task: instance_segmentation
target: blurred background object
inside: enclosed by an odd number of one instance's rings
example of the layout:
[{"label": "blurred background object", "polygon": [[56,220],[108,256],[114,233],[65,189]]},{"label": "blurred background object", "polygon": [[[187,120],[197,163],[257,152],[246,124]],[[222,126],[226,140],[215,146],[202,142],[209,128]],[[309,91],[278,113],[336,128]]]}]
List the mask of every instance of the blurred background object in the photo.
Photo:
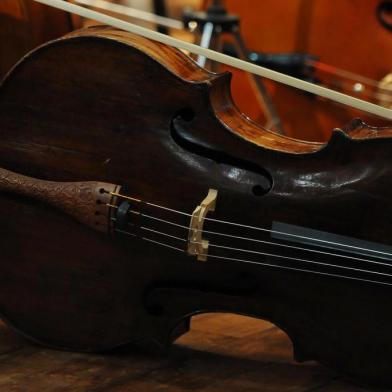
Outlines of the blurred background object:
[{"label": "blurred background object", "polygon": [[[193,9],[197,15],[214,5],[223,7],[228,14],[239,21],[232,31],[222,31],[221,25],[215,23],[213,33],[221,42],[210,47],[241,58],[235,38],[240,36],[248,59],[260,65],[293,75],[386,107],[392,106],[392,84],[391,79],[392,59],[391,0],[283,0],[278,2],[274,0],[220,0],[110,0],[110,3],[170,18],[178,25],[190,26],[189,19],[183,18]],[[218,73],[227,70],[233,73],[232,95],[240,110],[265,127],[295,138],[313,141],[324,141],[329,139],[333,128],[344,126],[357,116],[370,124],[381,126],[385,124],[384,120],[272,81],[255,77],[242,71],[206,62],[205,66]],[[63,35],[75,29],[96,23],[42,5],[31,0],[0,0],[0,78],[28,51],[45,42]],[[97,10],[188,41],[201,43],[204,24],[195,22],[191,28],[172,28],[92,7]],[[78,5],[84,1],[70,0]]]},{"label": "blurred background object", "polygon": [[[380,0],[287,0],[283,1],[265,0],[261,2],[252,0],[222,0],[229,13],[239,15],[241,34],[248,50],[262,54],[294,53],[308,55],[319,60],[308,64],[314,68],[314,81],[341,92],[385,106],[392,105],[392,87],[387,76],[392,70],[392,32],[381,23],[378,16],[380,6],[387,10],[386,2],[392,8],[392,2]],[[267,90],[282,121],[285,133],[289,136],[306,140],[319,141],[328,140],[334,127],[342,127],[355,117],[360,117],[372,125],[386,125],[384,120],[269,80],[264,80]],[[233,74],[233,95],[236,103],[242,111],[261,124],[266,124],[266,116],[259,101],[255,97],[255,85],[243,71],[229,69]],[[206,10],[211,0],[204,0],[202,5]]]},{"label": "blurred background object", "polygon": [[0,78],[23,56],[29,51],[39,45],[45,42],[63,35],[74,29],[74,19],[66,13],[49,7],[44,6],[31,0],[0,0]]}]

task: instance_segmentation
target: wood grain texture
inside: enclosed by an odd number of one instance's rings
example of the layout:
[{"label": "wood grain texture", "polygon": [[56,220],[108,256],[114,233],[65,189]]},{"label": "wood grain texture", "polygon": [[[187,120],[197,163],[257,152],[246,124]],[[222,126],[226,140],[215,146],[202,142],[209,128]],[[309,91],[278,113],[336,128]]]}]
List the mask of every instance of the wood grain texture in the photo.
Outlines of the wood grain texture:
[{"label": "wood grain texture", "polygon": [[292,361],[292,346],[286,335],[273,325],[260,320],[226,314],[212,315],[207,314],[193,318],[191,331],[182,337],[166,352],[147,351],[134,346],[104,355],[100,354],[85,354],[56,351],[29,344],[16,335],[3,324],[0,325],[0,390],[10,392],[52,392],[56,391],[69,392],[184,392],[189,391],[204,392],[369,392],[374,390],[354,385],[315,363],[299,365]]},{"label": "wood grain texture", "polygon": [[95,230],[109,234],[111,231],[111,222],[110,224],[111,212],[110,203],[114,203],[112,193],[119,191],[120,187],[116,185],[100,182],[62,182],[46,181],[18,174],[5,169],[0,168],[0,191],[13,195],[22,195],[27,198],[39,200],[44,203],[55,207],[85,225]]},{"label": "wood grain texture", "polygon": [[[204,72],[179,51],[108,29],[89,30],[52,43],[29,55],[9,75],[0,88],[0,167],[26,175],[52,181],[98,181],[121,185],[124,192],[139,199],[191,213],[205,196],[209,188],[218,189],[218,202],[213,217],[270,229],[277,221],[391,246],[392,186],[391,128],[373,129],[357,122],[347,131],[335,131],[328,144],[306,143],[276,135],[255,125],[232,106],[228,77]],[[1,192],[0,314],[9,324],[31,339],[46,345],[74,350],[99,351],[135,342],[165,346],[187,330],[190,316],[204,312],[238,313],[268,320],[287,332],[293,342],[295,357],[299,360],[317,360],[350,376],[375,382],[392,383],[390,357],[392,352],[390,287],[282,269],[282,260],[273,268],[234,261],[198,263],[187,255],[124,235],[108,236],[92,230],[44,203]],[[141,222],[128,222],[157,230],[168,229],[146,219],[147,215],[169,220],[189,228],[189,217],[143,204],[131,206],[145,217]],[[224,227],[225,233],[241,237],[255,235],[242,227]],[[169,234],[180,238],[185,233],[174,225]],[[209,221],[204,230],[215,231],[223,229]],[[242,244],[231,240],[221,244],[239,248]],[[257,256],[256,262],[272,262],[270,257]],[[211,255],[227,257],[233,254],[225,250]],[[326,263],[332,259],[319,254],[316,260]],[[306,258],[304,251],[295,251],[298,258]],[[266,250],[253,244],[248,250]],[[287,249],[280,254],[290,256],[294,251]],[[167,243],[176,246],[174,236]],[[151,239],[163,240],[155,234]]]}]

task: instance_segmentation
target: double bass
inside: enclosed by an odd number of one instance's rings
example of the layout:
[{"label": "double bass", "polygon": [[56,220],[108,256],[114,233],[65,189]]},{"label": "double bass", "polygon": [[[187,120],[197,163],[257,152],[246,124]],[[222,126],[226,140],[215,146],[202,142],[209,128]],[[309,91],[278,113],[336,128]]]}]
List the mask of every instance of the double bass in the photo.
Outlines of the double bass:
[{"label": "double bass", "polygon": [[[233,0],[223,0],[229,13],[239,15],[241,19],[241,33],[246,44],[252,51],[268,54],[285,53],[309,54],[318,60],[307,59],[307,76],[319,83],[357,97],[386,106],[391,105],[392,93],[391,77],[392,67],[392,34],[390,18],[391,0],[297,0],[283,1],[265,0],[261,2],[250,0],[239,1]],[[317,97],[268,80],[263,80],[283,123],[286,136],[315,141],[325,141],[329,139],[332,129],[348,122],[351,118],[359,116],[374,124],[383,125],[383,120],[373,116],[364,117],[362,113]],[[233,95],[238,106],[252,118],[263,124],[266,119],[246,74],[234,70]],[[204,6],[212,2],[204,0]]]},{"label": "double bass", "polygon": [[239,111],[230,97],[230,74],[213,74],[197,66],[187,55],[172,47],[105,26],[78,31],[41,47],[19,61],[0,86],[0,210],[1,216],[0,317],[27,338],[47,346],[80,351],[103,351],[133,342],[166,345],[188,330],[191,316],[205,312],[231,312],[269,320],[285,331],[292,340],[298,361],[316,360],[347,375],[367,382],[392,385],[390,357],[392,353],[391,323],[392,257],[391,219],[392,213],[392,127],[374,128],[357,119],[343,129],[336,129],[327,143],[306,142],[275,134],[256,125]]}]

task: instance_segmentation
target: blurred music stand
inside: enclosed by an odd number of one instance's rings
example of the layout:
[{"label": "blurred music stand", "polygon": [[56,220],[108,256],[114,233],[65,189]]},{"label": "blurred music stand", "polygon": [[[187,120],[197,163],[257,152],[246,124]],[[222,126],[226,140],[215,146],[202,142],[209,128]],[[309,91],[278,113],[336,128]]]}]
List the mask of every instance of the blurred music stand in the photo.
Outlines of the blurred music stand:
[{"label": "blurred music stand", "polygon": [[[199,44],[203,47],[222,52],[224,43],[224,34],[229,34],[233,43],[236,56],[242,60],[249,61],[251,52],[247,48],[240,31],[240,19],[238,15],[229,14],[221,0],[213,0],[205,12],[185,10],[183,14],[183,19],[184,25],[192,27],[196,26],[201,38]],[[251,81],[254,83],[259,100],[267,117],[266,127],[284,135],[284,130],[281,120],[269,95],[260,77],[254,74],[250,74]],[[207,67],[207,59],[203,56],[197,56],[197,63],[202,67]],[[215,72],[219,72],[220,64],[211,61],[208,68]]]}]

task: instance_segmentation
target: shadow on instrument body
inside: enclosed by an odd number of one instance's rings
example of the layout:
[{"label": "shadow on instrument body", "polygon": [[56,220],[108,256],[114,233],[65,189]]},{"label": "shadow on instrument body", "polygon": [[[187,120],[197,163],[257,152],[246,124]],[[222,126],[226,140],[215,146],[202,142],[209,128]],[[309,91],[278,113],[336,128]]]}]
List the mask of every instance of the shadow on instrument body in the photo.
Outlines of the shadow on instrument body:
[{"label": "shadow on instrument body", "polygon": [[[58,181],[103,181],[123,186],[122,192],[149,202],[189,213],[202,201],[210,187],[218,190],[217,208],[211,217],[270,229],[274,222],[283,222],[391,246],[391,185],[390,130],[379,131],[386,137],[353,141],[342,132],[336,132],[328,144],[307,143],[284,138],[257,127],[239,114],[230,102],[228,77],[209,74],[198,68],[177,51],[127,34],[103,29],[92,29],[41,48],[18,65],[4,82],[0,91],[0,166],[33,177]],[[267,319],[282,328],[292,339],[296,358],[300,360],[314,359],[351,375],[378,382],[390,382],[391,322],[388,286],[213,258],[215,251],[211,246],[209,261],[202,263],[185,254],[125,235],[108,236],[93,231],[45,205],[9,194],[1,194],[1,216],[0,310],[6,320],[19,331],[37,342],[60,348],[91,351],[104,350],[135,341],[152,341],[165,345],[187,330],[189,316],[205,312],[229,312]],[[132,209],[186,226],[190,223],[188,217],[134,204]],[[354,139],[375,131],[359,125],[349,132]],[[242,228],[233,226],[228,233],[234,236],[251,236]],[[206,221],[205,231],[225,230],[217,222]],[[144,219],[139,225],[160,231],[162,227]],[[258,261],[280,265],[274,258],[259,256]],[[187,237],[187,233],[178,228],[170,234]],[[235,247],[235,241],[225,242]]]}]

